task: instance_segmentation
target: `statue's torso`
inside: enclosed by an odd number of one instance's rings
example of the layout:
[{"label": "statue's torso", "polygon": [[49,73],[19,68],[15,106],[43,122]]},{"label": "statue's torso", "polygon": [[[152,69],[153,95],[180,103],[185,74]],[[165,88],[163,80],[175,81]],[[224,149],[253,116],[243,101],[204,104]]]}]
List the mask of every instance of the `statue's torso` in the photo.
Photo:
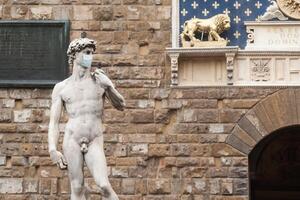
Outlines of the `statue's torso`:
[{"label": "statue's torso", "polygon": [[86,137],[90,141],[102,133],[101,126],[101,118],[103,107],[103,99],[104,89],[97,85],[93,79],[90,78],[79,82],[71,80],[67,81],[64,88],[61,91],[61,96],[64,103],[64,106],[69,118],[67,125],[66,124],[65,134],[74,138],[78,142],[82,137]]}]

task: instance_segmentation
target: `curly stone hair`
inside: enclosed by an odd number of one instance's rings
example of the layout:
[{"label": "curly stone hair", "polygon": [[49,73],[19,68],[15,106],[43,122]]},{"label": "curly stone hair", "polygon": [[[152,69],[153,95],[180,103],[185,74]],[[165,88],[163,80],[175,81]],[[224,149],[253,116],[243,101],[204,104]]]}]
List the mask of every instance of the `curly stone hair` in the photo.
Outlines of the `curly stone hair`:
[{"label": "curly stone hair", "polygon": [[78,39],[74,39],[70,44],[67,51],[67,54],[69,58],[68,61],[71,66],[72,66],[74,61],[76,52],[80,52],[81,51],[87,47],[92,48],[94,52],[96,49],[96,42],[94,40],[87,38],[76,38]]}]

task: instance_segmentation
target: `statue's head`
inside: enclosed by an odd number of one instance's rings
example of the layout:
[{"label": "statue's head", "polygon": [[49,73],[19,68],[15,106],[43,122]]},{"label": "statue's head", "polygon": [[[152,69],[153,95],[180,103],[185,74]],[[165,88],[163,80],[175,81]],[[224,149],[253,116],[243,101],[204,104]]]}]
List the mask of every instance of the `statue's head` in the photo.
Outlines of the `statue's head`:
[{"label": "statue's head", "polygon": [[85,37],[83,38],[74,39],[70,44],[68,49],[67,54],[69,58],[69,63],[72,67],[75,61],[79,66],[80,66],[84,68],[90,68],[92,63],[92,54],[95,52],[96,48],[96,42],[93,40]]}]

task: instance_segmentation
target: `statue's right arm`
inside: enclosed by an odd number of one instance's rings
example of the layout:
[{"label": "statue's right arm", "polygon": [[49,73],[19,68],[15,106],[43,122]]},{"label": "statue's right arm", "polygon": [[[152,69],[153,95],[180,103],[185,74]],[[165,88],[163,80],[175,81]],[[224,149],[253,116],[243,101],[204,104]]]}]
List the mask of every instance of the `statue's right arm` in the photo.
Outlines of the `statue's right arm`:
[{"label": "statue's right arm", "polygon": [[49,144],[48,148],[50,155],[51,159],[54,163],[58,164],[61,169],[67,168],[67,164],[63,155],[58,151],[57,150],[57,146],[59,138],[59,132],[60,134],[59,127],[59,120],[61,115],[63,104],[63,102],[60,93],[60,92],[62,88],[61,82],[55,85],[55,86],[52,93],[52,102],[50,114],[50,119],[48,133],[48,144]]}]

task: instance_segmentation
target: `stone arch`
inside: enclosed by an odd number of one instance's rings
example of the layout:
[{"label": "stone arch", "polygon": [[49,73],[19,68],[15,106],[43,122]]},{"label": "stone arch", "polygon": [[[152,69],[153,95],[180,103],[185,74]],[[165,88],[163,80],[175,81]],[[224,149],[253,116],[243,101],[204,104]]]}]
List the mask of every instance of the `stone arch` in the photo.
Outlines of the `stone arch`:
[{"label": "stone arch", "polygon": [[255,146],[257,144],[266,136],[275,131],[281,128],[300,124],[300,89],[292,88],[281,90],[269,96],[257,104],[244,115],[238,122],[226,140],[226,143],[247,155],[248,155]]}]

